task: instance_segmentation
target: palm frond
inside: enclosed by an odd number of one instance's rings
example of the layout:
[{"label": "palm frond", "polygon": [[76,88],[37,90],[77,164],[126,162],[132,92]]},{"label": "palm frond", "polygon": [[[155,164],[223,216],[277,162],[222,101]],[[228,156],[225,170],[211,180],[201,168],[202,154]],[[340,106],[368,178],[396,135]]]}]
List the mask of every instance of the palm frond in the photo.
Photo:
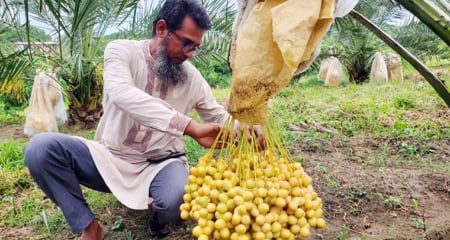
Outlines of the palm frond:
[{"label": "palm frond", "polygon": [[227,58],[231,39],[233,22],[237,12],[235,2],[228,0],[204,0],[203,3],[210,17],[212,24],[212,28],[203,36],[202,47],[203,51],[192,59],[191,62],[198,67],[202,68],[201,65],[208,65],[209,61],[227,62]]},{"label": "palm frond", "polygon": [[10,23],[20,24],[21,22],[21,2],[8,0],[1,0],[0,3],[0,20]]},{"label": "palm frond", "polygon": [[401,5],[407,9],[418,18],[434,32],[438,36],[448,45],[450,45],[450,31],[449,27],[450,23],[450,13],[446,10],[449,8],[447,3],[443,3],[440,5],[435,5],[433,1],[429,0],[419,0],[413,1],[401,0],[397,0]]},{"label": "palm frond", "polygon": [[159,10],[162,6],[163,2],[145,1],[143,3],[138,5],[137,8],[133,9],[133,17],[127,19],[122,23],[127,24],[122,27],[122,31],[128,38],[141,39],[146,39],[150,38],[152,30],[152,24],[153,20],[158,14]]},{"label": "palm frond", "polygon": [[439,42],[438,37],[426,26],[422,22],[418,21],[414,21],[409,24],[405,26],[400,27],[396,29],[398,31],[393,31],[392,37],[396,39],[403,46],[408,49],[418,58],[423,61],[430,59],[437,56],[441,56],[443,58],[448,58],[450,54],[448,49],[439,44],[435,44]]},{"label": "palm frond", "polygon": [[212,23],[213,23],[212,30],[225,32],[231,36],[232,26],[237,12],[236,5],[235,1],[227,0],[205,0],[203,2],[204,6],[207,11]]},{"label": "palm frond", "polygon": [[26,49],[19,52],[16,52],[10,55],[2,57],[0,60],[0,93],[12,96],[20,102],[24,102],[26,99],[26,95],[24,87],[25,80],[24,73],[26,69],[30,66],[30,62],[26,58],[22,57],[24,51],[28,50]]}]

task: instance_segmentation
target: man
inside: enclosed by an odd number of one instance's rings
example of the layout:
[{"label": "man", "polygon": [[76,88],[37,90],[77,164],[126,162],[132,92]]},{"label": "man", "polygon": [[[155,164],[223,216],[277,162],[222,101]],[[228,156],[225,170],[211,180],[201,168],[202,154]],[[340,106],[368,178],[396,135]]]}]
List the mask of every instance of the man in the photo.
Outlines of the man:
[{"label": "man", "polygon": [[[193,56],[195,51],[200,44],[204,31],[210,28],[211,24],[206,12],[197,0],[167,0],[153,23],[152,39],[143,41],[119,40],[111,42],[106,48],[104,56],[104,113],[96,131],[95,141],[54,133],[41,133],[32,138],[25,150],[25,162],[33,178],[46,194],[51,199],[60,207],[73,232],[81,234],[81,239],[103,239],[104,233],[94,214],[87,205],[80,188],[80,184],[102,192],[112,192],[120,202],[132,209],[148,209],[149,196],[153,199],[148,232],[153,236],[163,236],[169,233],[167,224],[179,220],[179,209],[188,175],[187,160],[184,154],[185,143],[182,137],[183,133],[193,138],[204,147],[210,147],[229,114],[215,100],[212,96],[210,87],[193,65],[185,61]],[[186,116],[192,109],[196,110],[205,123],[201,124]]]}]

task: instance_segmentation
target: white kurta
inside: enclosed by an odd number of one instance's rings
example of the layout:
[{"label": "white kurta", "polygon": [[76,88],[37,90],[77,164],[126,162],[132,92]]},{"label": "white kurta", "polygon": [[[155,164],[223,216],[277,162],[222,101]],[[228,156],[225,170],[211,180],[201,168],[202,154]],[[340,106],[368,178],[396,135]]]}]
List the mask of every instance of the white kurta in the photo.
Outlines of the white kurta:
[{"label": "white kurta", "polygon": [[94,141],[82,139],[87,145],[96,165],[106,184],[119,201],[128,207],[134,209],[147,209],[150,183],[159,171],[170,162],[181,161],[187,165],[187,157],[172,158],[156,164],[150,164],[146,159],[156,159],[167,156],[173,153],[185,153],[185,142],[182,137],[185,129],[191,119],[185,115],[195,109],[199,114],[203,121],[223,123],[229,115],[226,111],[213,97],[210,87],[193,65],[188,62],[183,63],[189,77],[185,83],[167,87],[156,77],[153,71],[154,59],[149,53],[149,47],[150,41],[116,40],[107,45],[104,55],[104,113],[97,128]]}]

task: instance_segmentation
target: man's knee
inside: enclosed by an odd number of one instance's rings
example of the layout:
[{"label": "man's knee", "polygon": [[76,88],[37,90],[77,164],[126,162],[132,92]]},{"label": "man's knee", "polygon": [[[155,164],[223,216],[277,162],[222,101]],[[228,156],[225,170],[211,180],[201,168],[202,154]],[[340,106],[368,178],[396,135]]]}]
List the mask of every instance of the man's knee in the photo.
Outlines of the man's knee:
[{"label": "man's knee", "polygon": [[179,186],[181,187],[172,187],[172,189],[166,191],[168,194],[163,195],[165,196],[159,196],[155,198],[152,204],[153,204],[154,208],[158,209],[160,211],[167,212],[171,212],[179,210],[180,205],[183,203],[184,187]]},{"label": "man's knee", "polygon": [[25,164],[30,170],[30,171],[34,170],[38,170],[46,165],[46,163],[50,158],[50,153],[49,149],[50,149],[52,145],[54,140],[51,133],[39,133],[31,138],[31,139],[24,149],[24,158]]},{"label": "man's knee", "polygon": [[184,187],[187,182],[188,174],[189,174],[185,164],[181,162],[175,161],[164,167],[156,176],[150,188],[151,195],[154,200],[152,205],[153,211],[158,212],[158,220],[164,223],[173,222],[179,220],[179,206],[183,203]]}]

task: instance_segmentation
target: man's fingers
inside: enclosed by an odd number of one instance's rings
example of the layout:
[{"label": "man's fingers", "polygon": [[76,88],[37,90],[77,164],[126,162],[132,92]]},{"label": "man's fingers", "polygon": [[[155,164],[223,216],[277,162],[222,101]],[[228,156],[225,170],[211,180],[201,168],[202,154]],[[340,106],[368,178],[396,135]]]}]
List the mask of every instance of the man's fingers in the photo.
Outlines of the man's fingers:
[{"label": "man's fingers", "polygon": [[265,148],[265,141],[263,132],[261,126],[257,125],[255,126],[254,127],[254,131],[257,137],[258,143],[261,150],[264,150]]},{"label": "man's fingers", "polygon": [[246,127],[247,140],[250,142],[252,139],[252,128],[249,126]]},{"label": "man's fingers", "polygon": [[[227,148],[229,144],[238,145],[240,139],[243,137],[249,142],[253,142],[256,146],[255,147],[259,150],[265,150],[265,141],[263,132],[262,128],[258,125],[252,126],[247,126],[243,128],[239,132],[239,129],[235,128],[233,130],[225,128],[221,130],[221,125],[210,125],[209,137],[216,137],[219,133],[218,140],[219,139],[215,146],[216,149]],[[239,134],[246,134],[242,135]]]}]

